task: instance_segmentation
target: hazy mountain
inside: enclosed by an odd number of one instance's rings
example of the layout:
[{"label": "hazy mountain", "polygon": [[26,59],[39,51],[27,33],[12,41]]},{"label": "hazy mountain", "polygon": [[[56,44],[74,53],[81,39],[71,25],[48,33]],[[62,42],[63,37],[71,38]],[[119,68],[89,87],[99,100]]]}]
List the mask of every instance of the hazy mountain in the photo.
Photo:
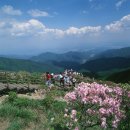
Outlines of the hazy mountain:
[{"label": "hazy mountain", "polygon": [[94,56],[100,52],[102,51],[100,50],[95,51],[94,49],[91,50],[86,51],[82,52],[72,51],[66,53],[60,54],[48,52],[40,54],[40,55],[32,57],[31,60],[38,62],[41,62],[50,61],[48,62],[52,61],[50,62],[54,61],[59,62],[63,61],[66,62],[64,61],[70,62],[68,61],[73,62],[83,63],[90,59],[90,58]]},{"label": "hazy mountain", "polygon": [[[31,57],[30,60],[15,59],[5,58],[1,58],[5,56],[2,56],[0,59],[0,70],[14,70],[12,71],[23,70],[29,71],[31,72],[36,71],[40,72],[45,71],[58,72],[64,69],[68,69],[72,68],[72,69],[80,71],[81,70],[87,70],[93,72],[110,71],[114,69],[116,69],[118,70],[130,67],[130,47],[126,47],[126,48],[117,49],[113,49],[105,51],[101,53],[101,49],[96,49],[98,50],[93,49],[81,52],[76,51],[72,51],[61,54],[53,53],[49,52],[43,53],[37,56]],[[16,58],[20,58],[19,56],[9,56],[7,57]],[[24,57],[23,55],[21,58],[25,58]],[[30,57],[26,57],[25,55],[26,59]],[[97,59],[92,59],[95,58]]]},{"label": "hazy mountain", "polygon": [[[130,47],[126,47],[126,48],[117,49],[113,49],[105,51],[101,53],[101,50],[98,49],[97,51],[94,49],[82,52],[73,51],[61,54],[58,54],[49,52],[43,53],[37,56],[31,58],[31,60],[38,62],[43,62],[50,63],[50,62],[55,66],[66,69],[68,69],[72,68],[72,69],[80,71],[81,70],[86,70],[94,72],[107,71],[115,69],[121,69],[130,67]],[[123,58],[124,57],[126,58]],[[92,59],[94,60],[91,60]]]},{"label": "hazy mountain", "polygon": [[107,50],[103,52],[102,52],[99,54],[94,56],[93,59],[102,58],[106,58],[115,57],[119,57],[130,58],[130,47],[124,47],[126,48],[114,49]]},{"label": "hazy mountain", "polygon": [[36,72],[44,72],[49,71],[54,72],[58,72],[63,70],[62,68],[54,66],[54,65],[43,63],[39,63],[28,60],[16,59],[12,59],[0,57],[0,70],[16,71],[21,71],[25,70],[23,71]]},{"label": "hazy mountain", "polygon": [[88,61],[85,63],[81,65],[80,65],[78,69],[83,69],[88,70],[94,72],[104,71],[108,71],[114,69],[121,69],[130,67],[130,58],[125,58],[116,57],[112,58],[102,58],[94,60]]}]

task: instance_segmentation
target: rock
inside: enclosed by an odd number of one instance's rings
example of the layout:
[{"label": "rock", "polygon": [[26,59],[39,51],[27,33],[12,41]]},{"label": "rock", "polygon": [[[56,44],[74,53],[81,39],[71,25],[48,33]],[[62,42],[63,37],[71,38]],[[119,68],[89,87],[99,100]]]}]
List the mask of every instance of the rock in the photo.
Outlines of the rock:
[{"label": "rock", "polygon": [[0,83],[0,95],[2,95],[2,93],[6,93],[7,87],[2,83]]},{"label": "rock", "polygon": [[33,85],[21,84],[8,84],[0,83],[0,95],[4,95],[7,94],[11,91],[15,91],[15,92],[23,94],[35,92],[35,90],[38,90],[38,86],[37,85]]},{"label": "rock", "polygon": [[9,84],[9,86],[7,87],[9,90],[10,91],[17,91],[17,86],[14,84]]}]

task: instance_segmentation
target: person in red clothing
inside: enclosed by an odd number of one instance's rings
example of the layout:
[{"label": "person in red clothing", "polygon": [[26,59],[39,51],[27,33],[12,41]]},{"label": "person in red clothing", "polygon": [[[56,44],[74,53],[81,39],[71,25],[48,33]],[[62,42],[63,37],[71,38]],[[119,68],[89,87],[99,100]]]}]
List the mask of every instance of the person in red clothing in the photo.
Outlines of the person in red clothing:
[{"label": "person in red clothing", "polygon": [[46,85],[49,86],[51,85],[51,76],[49,72],[46,72]]}]

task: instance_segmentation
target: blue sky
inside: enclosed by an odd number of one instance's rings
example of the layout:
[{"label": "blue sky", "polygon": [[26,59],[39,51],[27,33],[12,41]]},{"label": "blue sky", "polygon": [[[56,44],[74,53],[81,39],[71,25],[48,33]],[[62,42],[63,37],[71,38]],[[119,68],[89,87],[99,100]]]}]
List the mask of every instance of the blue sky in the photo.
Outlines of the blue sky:
[{"label": "blue sky", "polygon": [[130,36],[129,38],[130,30],[130,0],[0,0],[0,54],[37,54],[43,52],[49,51],[60,52],[64,51],[89,49],[97,47],[108,46],[121,47],[130,45]]}]

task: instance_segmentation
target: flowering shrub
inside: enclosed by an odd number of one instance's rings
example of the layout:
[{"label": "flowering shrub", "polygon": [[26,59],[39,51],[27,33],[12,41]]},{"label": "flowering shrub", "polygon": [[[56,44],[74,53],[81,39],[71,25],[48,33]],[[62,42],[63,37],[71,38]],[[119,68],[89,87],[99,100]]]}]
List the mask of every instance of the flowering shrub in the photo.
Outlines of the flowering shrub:
[{"label": "flowering shrub", "polygon": [[73,92],[70,92],[65,95],[65,100],[67,101],[68,105],[68,109],[65,110],[65,114],[64,117],[68,119],[68,121],[67,126],[71,129],[77,130],[80,129],[85,130],[90,127],[96,126],[100,126],[103,128],[117,128],[119,123],[123,117],[125,117],[123,112],[121,109],[122,98],[123,92],[122,88],[118,87],[115,87],[111,88],[106,85],[103,85],[95,83],[90,83],[92,84],[82,82],[79,85]]},{"label": "flowering shrub", "polygon": [[121,88],[123,88],[123,90],[122,103],[121,107],[124,111],[125,117],[123,120],[121,120],[120,124],[119,122],[118,130],[130,130],[130,85],[128,84],[120,84]]}]

